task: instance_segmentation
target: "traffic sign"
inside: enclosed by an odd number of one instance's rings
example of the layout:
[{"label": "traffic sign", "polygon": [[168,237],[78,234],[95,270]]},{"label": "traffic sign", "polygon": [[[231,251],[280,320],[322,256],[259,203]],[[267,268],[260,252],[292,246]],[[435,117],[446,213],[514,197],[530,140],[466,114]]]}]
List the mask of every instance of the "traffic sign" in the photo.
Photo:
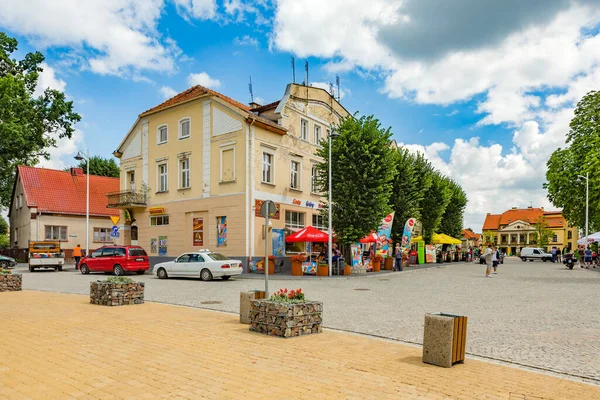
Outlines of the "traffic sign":
[{"label": "traffic sign", "polygon": [[113,223],[113,225],[117,225],[120,219],[120,217],[118,216],[110,216],[110,218]]},{"label": "traffic sign", "polygon": [[270,200],[265,200],[261,205],[261,210],[260,208],[261,215],[265,218],[269,217],[270,218],[274,217],[275,216],[277,212],[277,208],[274,202]]},{"label": "traffic sign", "polygon": [[111,232],[112,233],[118,233],[119,231],[119,227],[117,226],[113,226]]},{"label": "traffic sign", "polygon": [[110,237],[111,236],[113,238],[118,238],[120,237],[120,233],[118,231],[114,232],[111,231]]}]

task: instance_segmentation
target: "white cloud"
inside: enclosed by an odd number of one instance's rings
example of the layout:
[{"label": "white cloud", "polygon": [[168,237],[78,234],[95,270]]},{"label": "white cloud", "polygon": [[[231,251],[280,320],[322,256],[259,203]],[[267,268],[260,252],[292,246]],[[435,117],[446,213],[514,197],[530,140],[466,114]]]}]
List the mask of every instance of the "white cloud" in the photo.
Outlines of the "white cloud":
[{"label": "white cloud", "polygon": [[[327,91],[329,94],[330,90],[330,84],[326,82],[311,82],[310,85],[311,86],[323,89]],[[350,94],[350,90],[340,87],[339,96],[340,99],[342,99],[348,94]],[[338,98],[338,95],[337,88],[335,84],[333,84],[333,91],[334,97]]]},{"label": "white cloud", "polygon": [[50,155],[50,160],[43,160],[36,166],[54,169],[61,169],[75,165],[79,162],[73,159],[79,149],[85,147],[84,139],[84,135],[82,131],[76,128],[71,139],[64,138],[60,139],[57,139],[57,146],[54,148],[49,148],[48,151]]},{"label": "white cloud", "polygon": [[221,84],[220,80],[212,78],[205,72],[201,72],[199,73],[193,73],[188,76],[187,80],[189,85],[199,85],[214,89],[220,88]]},{"label": "white cloud", "polygon": [[210,20],[215,18],[217,14],[217,5],[215,0],[173,0],[176,6],[177,11],[182,17],[188,21],[192,19],[206,20]]},{"label": "white cloud", "polygon": [[160,88],[160,92],[162,96],[166,99],[170,98],[178,94],[178,92],[174,89],[168,86],[163,86]]},{"label": "white cloud", "polygon": [[460,112],[456,109],[454,109],[454,110],[447,114],[445,115],[449,117],[452,116],[456,115]]},{"label": "white cloud", "polygon": [[42,95],[45,90],[49,88],[64,92],[66,87],[66,82],[56,77],[54,69],[44,62],[39,65],[43,70],[39,75],[37,84],[36,88],[34,92],[34,96],[38,96]]},{"label": "white cloud", "polygon": [[257,96],[256,97],[255,95],[254,100],[257,104],[264,105],[266,104],[265,99],[261,97]]},{"label": "white cloud", "polygon": [[257,39],[252,37],[248,35],[244,35],[243,37],[236,37],[234,40],[234,44],[241,46],[251,46],[258,47],[259,43]]},{"label": "white cloud", "polygon": [[26,36],[36,47],[58,47],[71,49],[70,60],[81,64],[95,73],[125,76],[139,75],[141,71],[173,72],[175,68],[174,59],[182,53],[174,41],[164,37],[157,32],[157,25],[164,4],[162,0],[149,0],[141,2],[133,0],[93,0],[83,1],[69,0],[57,1],[5,0],[0,3],[0,25],[18,34]]}]

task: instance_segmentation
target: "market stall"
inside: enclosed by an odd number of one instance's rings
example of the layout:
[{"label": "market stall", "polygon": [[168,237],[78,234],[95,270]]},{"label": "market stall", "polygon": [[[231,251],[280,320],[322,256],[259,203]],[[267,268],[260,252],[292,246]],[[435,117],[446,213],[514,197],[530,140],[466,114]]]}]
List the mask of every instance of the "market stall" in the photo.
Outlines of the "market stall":
[{"label": "market stall", "polygon": [[316,258],[314,261],[312,254],[308,249],[310,243],[321,243],[328,242],[329,238],[328,234],[314,227],[310,226],[285,237],[286,243],[305,243],[305,252],[307,255],[307,259],[303,260],[297,259],[296,262],[301,262],[301,270],[299,271],[293,267],[293,275],[300,275],[307,274],[312,275],[317,274],[318,265]]},{"label": "market stall", "polygon": [[[424,259],[426,263],[432,263],[438,261],[438,262],[451,261],[457,259],[456,256],[457,247],[463,243],[460,240],[445,234],[432,234],[432,244],[425,244],[422,236],[419,236],[412,239],[411,242],[418,244],[418,251],[424,253],[422,258]],[[420,254],[418,258],[421,258]]]}]

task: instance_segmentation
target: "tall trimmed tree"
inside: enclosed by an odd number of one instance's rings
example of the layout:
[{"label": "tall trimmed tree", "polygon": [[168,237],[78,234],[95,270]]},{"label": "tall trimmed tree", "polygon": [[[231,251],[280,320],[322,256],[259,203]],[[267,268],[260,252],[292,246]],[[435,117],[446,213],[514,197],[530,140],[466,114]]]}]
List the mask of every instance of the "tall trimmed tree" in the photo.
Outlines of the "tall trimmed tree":
[{"label": "tall trimmed tree", "polygon": [[[96,175],[101,176],[112,177],[116,178],[120,177],[120,169],[114,159],[110,158],[105,158],[98,156],[90,156],[90,175]],[[85,160],[80,161],[77,167],[83,169],[85,174],[87,170],[87,160],[83,159]]]},{"label": "tall trimmed tree", "polygon": [[429,170],[432,179],[431,184],[421,203],[421,219],[423,230],[423,236],[425,243],[432,243],[432,236],[440,227],[441,221],[446,208],[450,201],[452,196],[450,185],[450,181],[446,178],[437,170]]},{"label": "tall trimmed tree", "polygon": [[[332,226],[340,242],[346,244],[357,242],[372,230],[377,229],[383,217],[392,211],[389,203],[392,185],[396,173],[393,157],[393,150],[390,146],[391,130],[382,128],[380,122],[372,116],[344,118],[337,129],[340,136],[334,139],[332,145]],[[317,182],[324,197],[328,199],[329,146],[325,140],[322,147],[315,153],[326,161],[317,165],[319,178]],[[324,215],[328,212],[325,208]]]},{"label": "tall trimmed tree", "polygon": [[467,205],[468,201],[466,194],[460,185],[458,185],[455,181],[448,179],[448,186],[451,194],[450,199],[445,209],[440,222],[439,232],[449,235],[455,238],[459,238],[462,236],[464,211]]}]

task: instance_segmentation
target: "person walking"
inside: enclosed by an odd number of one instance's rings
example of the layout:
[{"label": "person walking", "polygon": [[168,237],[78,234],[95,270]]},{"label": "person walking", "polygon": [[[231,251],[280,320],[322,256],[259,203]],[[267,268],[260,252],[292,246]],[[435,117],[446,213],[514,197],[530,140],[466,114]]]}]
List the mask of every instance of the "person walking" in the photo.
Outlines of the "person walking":
[{"label": "person walking", "polygon": [[488,278],[492,276],[490,275],[493,261],[493,255],[492,246],[490,243],[483,254],[486,264],[486,275],[484,275]]},{"label": "person walking", "polygon": [[494,274],[497,274],[497,268],[499,264],[500,256],[500,254],[498,250],[493,245],[492,250],[493,252],[492,263]]},{"label": "person walking", "polygon": [[402,262],[402,250],[400,246],[400,243],[396,243],[395,249],[394,252],[395,262],[394,271],[403,271]]},{"label": "person walking", "polygon": [[73,257],[75,261],[75,269],[78,270],[79,268],[79,263],[82,256],[82,250],[80,244],[76,244],[78,245],[73,249]]},{"label": "person walking", "polygon": [[551,251],[552,257],[552,262],[555,263],[556,261],[557,254],[556,256],[557,251],[556,247],[552,247]]},{"label": "person walking", "polygon": [[[586,266],[584,267],[588,270],[592,261],[592,251],[589,246],[588,246],[584,252],[584,262]],[[583,269],[583,266],[582,267]]]}]

